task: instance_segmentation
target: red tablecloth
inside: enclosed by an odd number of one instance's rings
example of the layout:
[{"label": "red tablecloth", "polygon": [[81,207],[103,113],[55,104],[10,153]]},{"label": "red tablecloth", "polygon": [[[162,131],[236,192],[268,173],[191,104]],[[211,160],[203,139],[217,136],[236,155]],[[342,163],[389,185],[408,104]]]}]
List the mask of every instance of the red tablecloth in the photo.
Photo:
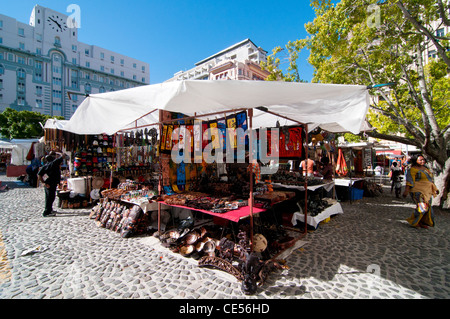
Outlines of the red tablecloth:
[{"label": "red tablecloth", "polygon": [[[190,210],[198,211],[204,213],[217,217],[229,220],[235,222],[239,222],[239,220],[248,216],[250,216],[250,207],[248,206],[243,206],[236,210],[232,210],[226,213],[215,213],[210,211],[198,209],[190,207],[178,205],[170,205],[164,202],[161,202],[161,203],[169,206],[182,208]],[[266,210],[264,209],[253,207],[253,214],[257,214]]]}]

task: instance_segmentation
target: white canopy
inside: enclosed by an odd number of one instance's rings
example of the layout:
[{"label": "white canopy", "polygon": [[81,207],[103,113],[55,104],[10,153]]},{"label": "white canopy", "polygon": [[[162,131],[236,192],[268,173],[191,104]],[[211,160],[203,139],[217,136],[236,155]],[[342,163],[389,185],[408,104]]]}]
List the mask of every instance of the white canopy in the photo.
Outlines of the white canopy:
[{"label": "white canopy", "polygon": [[53,129],[65,130],[64,129],[64,128],[68,122],[69,121],[64,120],[50,119],[48,119],[45,124],[44,128]]},{"label": "white canopy", "polygon": [[[283,125],[293,125],[299,122],[333,132],[346,132],[359,133],[365,125],[365,117],[369,107],[369,94],[365,86],[258,81],[218,81],[190,80],[186,81],[177,81],[145,86],[113,92],[92,95],[86,98],[69,121],[64,126],[64,130],[78,134],[99,134],[104,133],[111,135],[121,130],[159,122],[159,112],[153,110],[162,110],[180,113],[190,116],[196,116],[239,109],[263,107],[271,113],[255,109],[253,119],[253,128],[264,127],[274,127],[277,120]],[[219,114],[210,117],[209,119],[224,117]]]}]

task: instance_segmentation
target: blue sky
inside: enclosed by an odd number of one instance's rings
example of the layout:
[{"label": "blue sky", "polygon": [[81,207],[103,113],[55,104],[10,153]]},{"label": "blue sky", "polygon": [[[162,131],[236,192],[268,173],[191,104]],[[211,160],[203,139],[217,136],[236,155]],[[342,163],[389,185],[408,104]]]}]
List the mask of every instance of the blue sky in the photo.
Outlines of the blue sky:
[{"label": "blue sky", "polygon": [[[1,0],[0,12],[21,22],[28,23],[32,9],[37,4],[70,15],[67,9],[70,4],[77,4],[81,10],[81,27],[78,34],[79,41],[98,46],[150,63],[151,84],[160,83],[172,77],[175,72],[192,68],[195,63],[240,41],[249,38],[257,45],[270,52],[277,46],[284,46],[288,41],[306,37],[305,23],[314,20],[314,12],[309,4],[309,0],[255,1],[237,0],[146,0],[111,1],[88,0],[27,0],[13,1]],[[308,53],[306,51],[301,57],[300,69],[303,80],[311,81],[313,69],[307,62]]]}]

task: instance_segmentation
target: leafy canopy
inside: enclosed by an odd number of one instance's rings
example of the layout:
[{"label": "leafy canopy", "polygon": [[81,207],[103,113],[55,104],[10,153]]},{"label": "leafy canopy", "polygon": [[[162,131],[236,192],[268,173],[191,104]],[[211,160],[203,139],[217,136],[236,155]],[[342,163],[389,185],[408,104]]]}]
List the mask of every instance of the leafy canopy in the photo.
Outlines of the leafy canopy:
[{"label": "leafy canopy", "polygon": [[44,132],[41,124],[44,125],[47,120],[51,118],[64,119],[63,117],[54,117],[42,114],[37,112],[25,111],[19,111],[9,108],[8,108],[0,114],[0,134],[4,137],[10,139],[17,139],[38,138],[43,136]]}]

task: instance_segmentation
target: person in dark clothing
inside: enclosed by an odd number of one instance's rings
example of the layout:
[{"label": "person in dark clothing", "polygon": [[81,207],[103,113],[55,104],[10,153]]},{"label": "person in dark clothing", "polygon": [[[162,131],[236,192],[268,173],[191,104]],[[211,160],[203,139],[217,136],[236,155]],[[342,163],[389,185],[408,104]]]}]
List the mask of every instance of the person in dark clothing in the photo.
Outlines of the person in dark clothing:
[{"label": "person in dark clothing", "polygon": [[26,168],[26,171],[28,175],[28,179],[30,186],[36,188],[38,185],[38,173],[40,165],[40,161],[33,155],[33,158],[30,165]]},{"label": "person in dark clothing", "polygon": [[333,170],[334,172],[333,166],[330,162],[328,157],[324,156],[321,160],[321,168],[319,171],[322,175],[324,180],[329,181],[331,181],[333,178]]},{"label": "person in dark clothing", "polygon": [[45,209],[43,213],[43,217],[55,216],[56,214],[53,210],[53,204],[55,200],[56,196],[56,190],[61,181],[61,166],[66,155],[64,154],[59,154],[60,156],[55,159],[56,153],[52,153],[46,157],[46,165],[42,166],[38,173],[38,177],[40,182],[44,183],[45,197]]},{"label": "person in dark clothing", "polygon": [[392,164],[391,169],[391,175],[390,179],[392,184],[391,185],[391,194],[393,190],[395,187],[395,194],[397,198],[400,198],[402,183],[402,179],[400,175],[402,175],[402,171],[400,167],[397,167],[398,163],[394,161]]}]

